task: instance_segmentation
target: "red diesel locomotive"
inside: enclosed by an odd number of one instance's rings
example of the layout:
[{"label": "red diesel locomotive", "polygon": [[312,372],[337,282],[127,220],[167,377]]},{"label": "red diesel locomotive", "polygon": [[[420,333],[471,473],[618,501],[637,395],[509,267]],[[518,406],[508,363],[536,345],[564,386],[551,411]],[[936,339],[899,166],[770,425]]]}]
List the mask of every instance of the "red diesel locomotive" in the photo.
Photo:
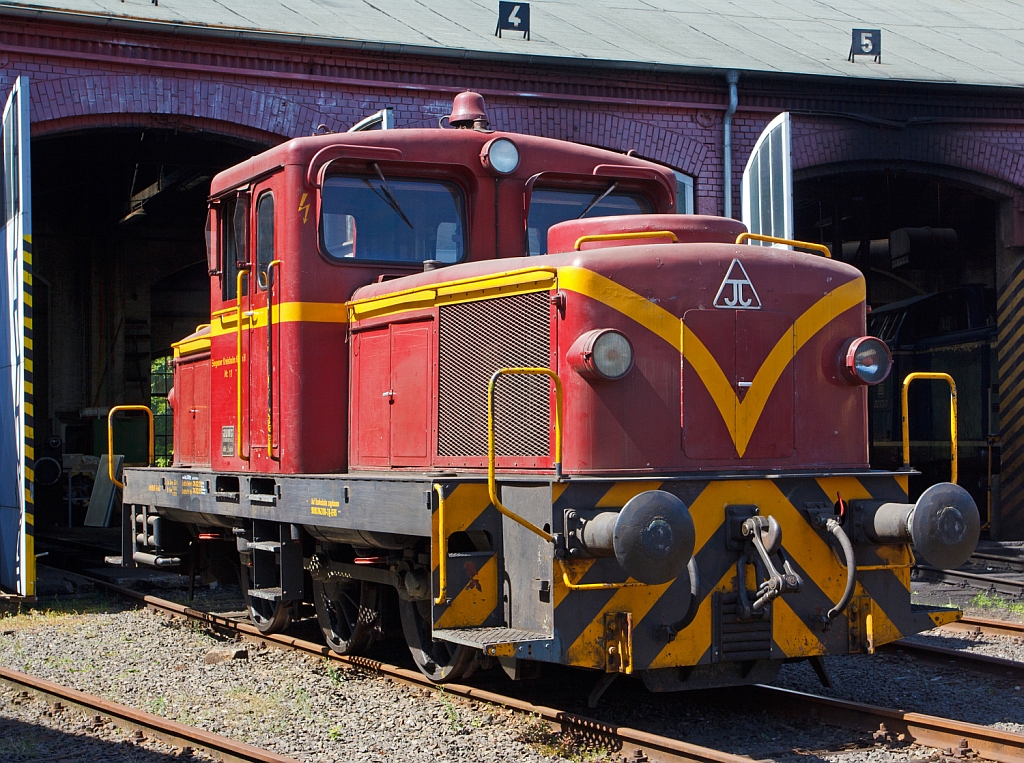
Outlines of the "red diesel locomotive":
[{"label": "red diesel locomotive", "polygon": [[862,651],[957,618],[958,610],[915,607],[910,598],[911,549],[935,566],[956,566],[972,552],[979,534],[978,510],[967,493],[950,482],[931,487],[915,504],[907,503],[907,471],[881,472],[868,469],[866,386],[884,380],[891,364],[885,345],[865,335],[865,283],[858,270],[817,253],[747,244],[744,226],[730,219],[676,214],[673,172],[635,157],[550,139],[491,131],[479,95],[458,95],[448,129],[412,129],[320,135],[289,141],[216,176],[207,226],[212,322],[174,345],[174,466],[124,470],[124,563],[176,567],[193,554],[212,563],[226,549],[238,560],[251,618],[265,633],[285,628],[303,601],[312,601],[328,645],[342,653],[363,652],[398,622],[418,667],[434,680],[450,680],[499,662],[512,677],[524,677],[545,661],[601,671],[592,700],[619,673],[638,674],[653,691],[770,681],[784,660]]}]

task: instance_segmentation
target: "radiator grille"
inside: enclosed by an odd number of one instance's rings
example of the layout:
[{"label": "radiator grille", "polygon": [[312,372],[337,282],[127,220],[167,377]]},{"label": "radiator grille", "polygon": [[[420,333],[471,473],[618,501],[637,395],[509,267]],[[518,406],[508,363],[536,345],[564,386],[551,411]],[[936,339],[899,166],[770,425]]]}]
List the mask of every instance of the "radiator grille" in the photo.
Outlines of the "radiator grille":
[{"label": "radiator grille", "polygon": [[[537,292],[440,307],[439,329],[438,455],[444,457],[482,457],[487,455],[487,386],[491,375],[500,368],[521,366],[550,367],[550,302],[547,292]],[[499,378],[495,388],[496,452],[499,456],[543,457],[550,454],[550,381],[547,377],[505,376]]]}]

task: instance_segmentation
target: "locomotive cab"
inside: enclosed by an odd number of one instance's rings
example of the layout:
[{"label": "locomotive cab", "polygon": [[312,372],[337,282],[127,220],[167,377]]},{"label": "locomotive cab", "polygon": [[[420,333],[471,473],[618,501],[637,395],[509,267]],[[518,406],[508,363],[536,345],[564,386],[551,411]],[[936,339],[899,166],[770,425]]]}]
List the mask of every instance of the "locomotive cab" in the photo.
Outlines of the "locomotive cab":
[{"label": "locomotive cab", "polygon": [[[126,469],[125,561],[173,566],[188,556],[232,549],[254,622],[265,631],[285,629],[303,601],[314,603],[326,641],[336,651],[359,654],[388,632],[389,606],[396,597],[404,636],[419,668],[434,680],[452,680],[497,662],[518,678],[540,663],[555,662],[615,675],[638,674],[655,691],[771,680],[783,660],[862,651],[956,618],[959,611],[914,607],[910,600],[911,549],[935,565],[955,566],[970,554],[978,538],[977,507],[957,485],[939,485],[914,504],[907,502],[907,471],[872,471],[868,465],[866,386],[883,380],[891,363],[885,345],[865,335],[865,283],[858,270],[818,253],[756,245],[736,220],[675,214],[674,175],[642,159],[560,141],[489,130],[480,96],[461,94],[447,130],[392,130],[294,139],[214,178],[208,227],[212,322],[175,345],[175,463],[171,469]],[[170,525],[188,528],[191,535],[149,532]]]}]

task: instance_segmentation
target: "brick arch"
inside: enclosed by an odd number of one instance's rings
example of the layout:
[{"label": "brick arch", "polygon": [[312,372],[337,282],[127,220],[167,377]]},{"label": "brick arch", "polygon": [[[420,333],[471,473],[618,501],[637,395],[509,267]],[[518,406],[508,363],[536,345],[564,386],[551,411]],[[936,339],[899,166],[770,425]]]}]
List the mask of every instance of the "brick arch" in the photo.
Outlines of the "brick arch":
[{"label": "brick arch", "polygon": [[894,161],[956,169],[971,175],[993,178],[1017,189],[1024,189],[1024,155],[1000,145],[953,132],[947,127],[943,128],[916,128],[892,129],[864,127],[845,127],[801,132],[793,138],[792,151],[794,171],[826,165],[841,165],[850,166]]},{"label": "brick arch", "polygon": [[[69,130],[84,126],[131,126],[143,123],[167,126],[189,119],[245,138],[273,142],[311,134],[319,124],[325,124],[329,130],[341,131],[344,127],[334,116],[277,94],[241,85],[154,74],[107,74],[31,82],[31,119],[45,133],[60,125]],[[171,120],[160,125],[159,120]]]},{"label": "brick arch", "polygon": [[492,126],[498,129],[559,139],[621,151],[635,150],[640,156],[672,167],[694,177],[700,176],[708,151],[707,146],[680,133],[653,125],[604,113],[564,108],[497,107],[488,109]]}]

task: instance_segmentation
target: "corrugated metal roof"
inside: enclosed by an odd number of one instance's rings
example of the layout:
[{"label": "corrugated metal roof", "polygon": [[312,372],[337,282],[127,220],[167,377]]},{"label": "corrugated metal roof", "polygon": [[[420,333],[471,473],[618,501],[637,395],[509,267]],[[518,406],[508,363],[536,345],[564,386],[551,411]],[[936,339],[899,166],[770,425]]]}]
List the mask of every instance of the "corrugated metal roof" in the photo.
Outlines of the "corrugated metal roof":
[{"label": "corrugated metal roof", "polygon": [[[158,0],[40,0],[30,3],[0,1],[0,12],[51,15],[115,25],[136,24],[235,37],[268,35],[296,42],[486,58],[567,59],[573,62],[657,69],[737,69],[742,71],[890,80],[1024,87],[1024,5],[1014,0],[848,0],[842,3],[811,0],[544,0],[531,1],[531,41],[506,31],[501,39],[494,36],[498,0]],[[876,64],[867,56],[847,62],[854,27],[882,29],[882,63]]]}]

